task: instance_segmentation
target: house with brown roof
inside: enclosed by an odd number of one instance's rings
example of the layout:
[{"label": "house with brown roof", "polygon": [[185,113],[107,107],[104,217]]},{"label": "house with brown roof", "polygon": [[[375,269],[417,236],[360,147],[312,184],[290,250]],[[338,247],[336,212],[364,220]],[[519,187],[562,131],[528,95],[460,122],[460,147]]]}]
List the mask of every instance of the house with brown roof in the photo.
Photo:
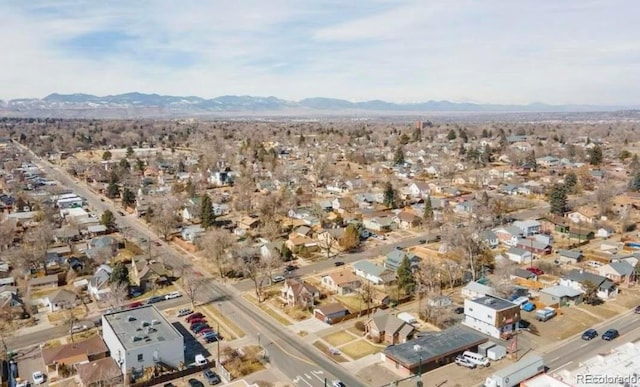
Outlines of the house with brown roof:
[{"label": "house with brown roof", "polygon": [[43,277],[32,278],[28,282],[28,286],[30,291],[34,291],[51,288],[58,288],[59,279],[57,274],[48,275]]},{"label": "house with brown roof", "polygon": [[243,216],[238,222],[238,227],[246,230],[250,230],[254,229],[258,227],[260,223],[260,219],[258,217],[250,216]]},{"label": "house with brown roof", "polygon": [[422,218],[418,216],[411,210],[404,209],[398,213],[393,219],[394,222],[397,223],[400,229],[412,229],[421,225],[422,223]]},{"label": "house with brown roof", "polygon": [[303,250],[310,252],[319,251],[319,242],[311,238],[305,236],[301,236],[295,233],[289,234],[289,239],[284,244],[294,253],[298,253]]},{"label": "house with brown roof", "polygon": [[292,278],[285,281],[281,289],[281,299],[289,306],[298,306],[306,309],[309,306],[313,306],[320,297],[320,293],[318,289],[304,281],[294,278]]},{"label": "house with brown roof", "polygon": [[413,336],[416,330],[412,325],[402,320],[397,317],[382,310],[378,310],[373,316],[365,325],[365,331],[370,339],[376,343],[385,343],[391,345],[402,343],[404,343],[413,338]]},{"label": "house with brown roof", "polygon": [[72,367],[82,363],[98,360],[107,357],[108,349],[99,334],[85,340],[57,346],[42,349],[41,352],[42,359],[45,365],[45,370],[48,375],[48,381],[55,381],[58,377],[59,366],[64,365]]},{"label": "house with brown roof", "polygon": [[168,267],[161,262],[154,260],[148,260],[143,258],[135,259],[135,257],[132,264],[131,277],[132,283],[133,283],[142,288],[147,290],[152,289],[157,286],[161,287],[170,284],[170,279],[172,275],[171,268]]},{"label": "house with brown roof", "polygon": [[318,319],[329,324],[337,323],[343,318],[349,314],[349,310],[343,305],[339,303],[331,303],[329,304],[323,305],[315,309],[314,310],[314,316]]},{"label": "house with brown roof", "polygon": [[362,283],[360,279],[348,268],[344,268],[330,273],[323,276],[321,281],[322,285],[330,290],[342,295],[353,293],[357,291],[361,287]]},{"label": "house with brown roof", "polygon": [[112,387],[124,385],[124,381],[123,374],[113,358],[109,357],[86,363],[83,363],[76,365],[77,373],[83,387]]}]

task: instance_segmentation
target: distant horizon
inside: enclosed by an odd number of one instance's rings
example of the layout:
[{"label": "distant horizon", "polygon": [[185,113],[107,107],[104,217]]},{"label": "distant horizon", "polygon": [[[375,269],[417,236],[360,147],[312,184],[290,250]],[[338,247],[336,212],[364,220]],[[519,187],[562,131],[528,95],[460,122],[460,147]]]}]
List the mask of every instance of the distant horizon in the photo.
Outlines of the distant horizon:
[{"label": "distant horizon", "polygon": [[438,103],[469,104],[481,106],[525,106],[529,107],[539,105],[553,107],[569,107],[574,106],[579,107],[626,108],[640,108],[640,103],[636,104],[620,105],[621,104],[606,105],[591,103],[565,103],[555,104],[542,101],[537,101],[525,103],[501,103],[461,100],[434,99],[410,101],[399,101],[387,100],[383,98],[372,98],[364,100],[355,100],[337,97],[315,96],[309,96],[297,99],[289,99],[280,97],[276,95],[223,94],[207,97],[196,95],[178,94],[180,95],[168,94],[164,94],[153,92],[128,91],[126,92],[100,95],[84,92],[74,92],[70,93],[52,92],[40,97],[6,98],[0,97],[0,101],[7,102],[17,100],[44,100],[48,97],[55,96],[87,96],[99,98],[115,97],[124,95],[139,94],[147,96],[172,97],[175,98],[199,98],[205,100],[211,100],[219,98],[228,97],[273,98],[289,102],[299,102],[312,99],[318,99],[344,101],[356,104],[378,101],[386,103],[400,105],[423,104],[433,102]]},{"label": "distant horizon", "polygon": [[167,0],[148,2],[121,0],[99,2],[88,0],[0,1],[0,14],[12,15],[0,24],[0,49],[7,54],[0,61],[0,82],[4,100],[34,98],[54,92],[68,94],[80,90],[92,95],[115,95],[131,90],[162,95],[194,95],[209,99],[219,95],[273,96],[295,102],[310,96],[325,96],[354,102],[378,99],[395,103],[435,101],[500,105],[526,105],[538,103],[557,105],[632,106],[640,103],[640,26],[636,20],[640,10],[640,2],[629,0],[510,1],[498,0],[456,0],[441,2],[418,0],[359,0],[349,1],[243,0],[236,2],[185,0],[178,2]]}]

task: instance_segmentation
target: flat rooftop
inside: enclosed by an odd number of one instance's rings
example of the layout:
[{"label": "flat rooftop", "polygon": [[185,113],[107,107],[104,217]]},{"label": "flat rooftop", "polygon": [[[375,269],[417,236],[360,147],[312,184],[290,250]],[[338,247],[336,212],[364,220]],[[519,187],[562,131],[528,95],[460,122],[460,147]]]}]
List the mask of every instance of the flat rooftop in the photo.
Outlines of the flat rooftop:
[{"label": "flat rooftop", "polygon": [[484,296],[486,297],[482,297],[472,300],[466,300],[468,301],[483,305],[498,311],[507,309],[512,308],[517,305],[507,300],[501,298],[489,296]]},{"label": "flat rooftop", "polygon": [[138,308],[111,313],[103,315],[103,324],[106,323],[110,325],[125,349],[132,349],[152,345],[159,342],[174,340],[178,338],[183,339],[183,336],[164,317],[153,305],[146,305]]},{"label": "flat rooftop", "polygon": [[[635,374],[635,380],[640,379],[640,341],[636,342],[629,342],[613,349],[610,353],[598,355],[581,363],[580,367],[572,371],[562,370],[557,372],[557,378],[573,386],[592,386],[597,385],[603,387],[619,387],[631,379],[631,385],[634,385],[633,379]],[[601,379],[593,380],[593,376],[602,377]]]}]

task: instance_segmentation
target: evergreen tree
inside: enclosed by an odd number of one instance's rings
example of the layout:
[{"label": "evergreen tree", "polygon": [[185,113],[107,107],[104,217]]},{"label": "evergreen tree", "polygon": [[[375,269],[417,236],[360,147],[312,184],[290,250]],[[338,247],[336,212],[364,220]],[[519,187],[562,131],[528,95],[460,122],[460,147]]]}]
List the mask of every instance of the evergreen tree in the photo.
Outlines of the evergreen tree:
[{"label": "evergreen tree", "polygon": [[384,204],[389,208],[394,208],[394,207],[396,200],[396,196],[395,191],[390,181],[385,184],[384,195]]},{"label": "evergreen tree", "polygon": [[413,142],[417,142],[421,141],[422,137],[422,131],[420,127],[416,127],[413,132],[412,135],[412,140]]},{"label": "evergreen tree", "polygon": [[629,170],[633,173],[634,173],[640,170],[640,161],[637,154],[633,154],[631,161],[629,165]]},{"label": "evergreen tree", "polygon": [[640,170],[636,170],[633,174],[632,177],[629,182],[628,186],[630,190],[637,191],[635,192],[640,191]]},{"label": "evergreen tree", "polygon": [[122,204],[124,208],[132,206],[135,204],[136,198],[136,196],[134,192],[128,188],[124,187],[122,194]]},{"label": "evergreen tree", "polygon": [[205,193],[201,199],[201,226],[205,229],[207,229],[213,225],[215,221],[215,215],[213,209],[211,198]]},{"label": "evergreen tree", "polygon": [[112,157],[112,153],[108,150],[107,150],[103,152],[102,156],[102,160],[107,161],[111,159]]},{"label": "evergreen tree", "polygon": [[557,184],[553,186],[549,193],[550,212],[556,215],[563,216],[567,210],[567,199],[566,186]]},{"label": "evergreen tree", "polygon": [[130,144],[126,149],[126,157],[129,158],[134,155],[134,151]]},{"label": "evergreen tree", "polygon": [[592,165],[597,166],[603,163],[603,155],[602,148],[598,145],[594,145],[589,151],[589,163]]},{"label": "evergreen tree", "polygon": [[457,137],[455,132],[454,129],[451,129],[448,134],[447,136],[447,140],[452,141],[456,139]]},{"label": "evergreen tree", "polygon": [[577,176],[574,172],[570,172],[566,174],[564,178],[564,182],[567,192],[572,193],[574,193],[577,185]]},{"label": "evergreen tree", "polygon": [[482,130],[481,137],[484,138],[488,138],[489,136],[489,134],[486,128]]},{"label": "evergreen tree", "polygon": [[405,163],[405,160],[403,148],[400,145],[398,148],[397,146],[394,156],[394,164],[397,165],[401,165]]},{"label": "evergreen tree", "polygon": [[120,194],[120,189],[117,183],[117,182],[112,181],[108,183],[107,190],[107,194],[106,192],[107,197],[112,198],[112,199],[118,197]]},{"label": "evergreen tree", "polygon": [[532,150],[531,151],[527,156],[525,160],[526,165],[534,170],[537,170],[537,162],[535,152],[536,151]]},{"label": "evergreen tree", "polygon": [[129,285],[129,271],[126,265],[122,263],[118,263],[113,269],[109,277],[109,282],[113,284],[122,285],[124,284]]},{"label": "evergreen tree", "polygon": [[113,213],[109,210],[107,208],[102,214],[100,219],[100,223],[109,229],[112,229],[115,225],[115,217]]},{"label": "evergreen tree", "polygon": [[407,255],[404,255],[402,260],[396,271],[398,287],[407,295],[412,294],[415,288],[416,283],[411,266],[411,263]]},{"label": "evergreen tree", "polygon": [[430,196],[427,196],[424,203],[423,220],[426,224],[431,224],[433,221],[434,217],[434,213]]}]

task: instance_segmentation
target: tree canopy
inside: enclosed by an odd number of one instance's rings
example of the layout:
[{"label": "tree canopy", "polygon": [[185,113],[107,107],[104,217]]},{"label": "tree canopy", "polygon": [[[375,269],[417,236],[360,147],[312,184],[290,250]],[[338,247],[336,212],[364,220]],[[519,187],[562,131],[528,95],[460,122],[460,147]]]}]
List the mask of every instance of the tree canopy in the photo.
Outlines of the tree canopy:
[{"label": "tree canopy", "polygon": [[408,257],[405,255],[402,260],[396,271],[398,286],[404,293],[408,295],[413,293],[416,283],[411,266],[411,263]]},{"label": "tree canopy", "polygon": [[116,285],[129,284],[129,271],[126,265],[122,263],[118,263],[113,269],[111,275],[110,273],[109,282]]},{"label": "tree canopy", "polygon": [[102,213],[100,221],[101,224],[110,229],[114,227],[116,222],[114,214],[109,210],[107,209]]},{"label": "tree canopy", "polygon": [[201,199],[201,224],[203,228],[207,229],[213,225],[215,221],[215,214],[213,210],[213,207],[211,199],[208,195],[204,194]]}]

